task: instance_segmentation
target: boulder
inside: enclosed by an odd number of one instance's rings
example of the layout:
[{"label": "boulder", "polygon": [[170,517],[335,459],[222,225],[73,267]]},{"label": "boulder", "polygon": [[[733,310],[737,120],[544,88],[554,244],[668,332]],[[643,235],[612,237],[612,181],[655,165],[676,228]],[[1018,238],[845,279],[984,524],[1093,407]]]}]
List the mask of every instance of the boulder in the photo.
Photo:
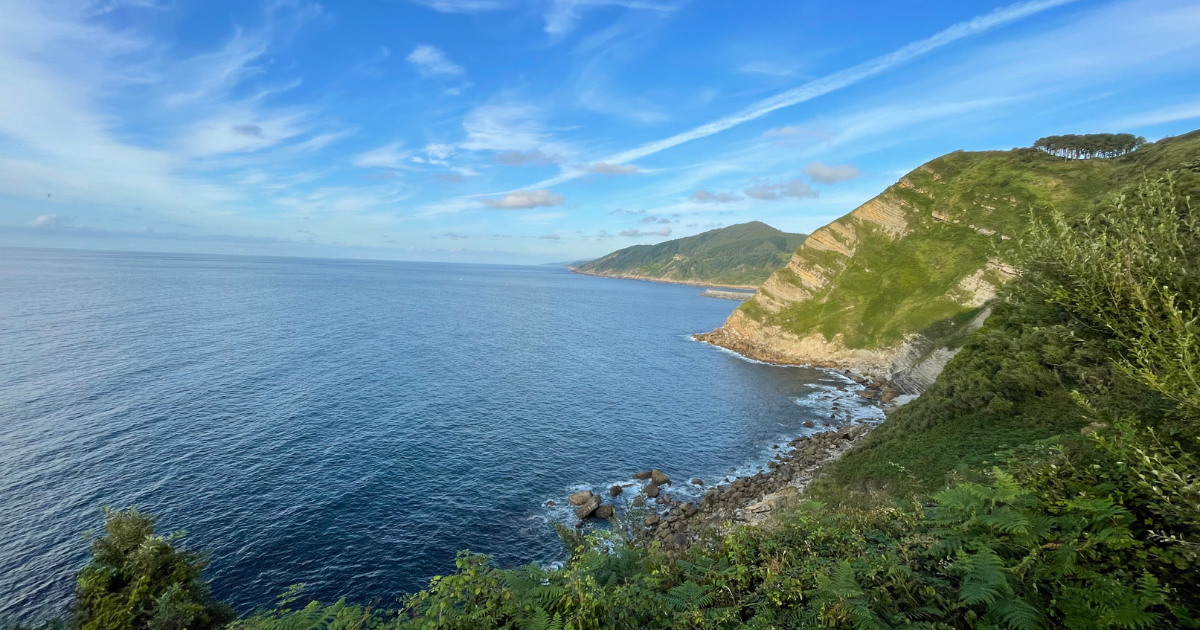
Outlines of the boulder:
[{"label": "boulder", "polygon": [[655,498],[659,496],[660,491],[658,485],[654,483],[649,483],[645,488],[645,495],[650,498]]},{"label": "boulder", "polygon": [[698,478],[693,478],[691,481],[692,484],[698,486],[704,486],[704,483],[702,479]]},{"label": "boulder", "polygon": [[632,478],[636,480],[644,480],[651,479],[653,471],[644,471],[633,474]]},{"label": "boulder", "polygon": [[619,485],[613,485],[609,490],[610,497],[616,497],[623,493],[623,488]]},{"label": "boulder", "polygon": [[547,500],[544,504],[545,507],[551,507],[558,506],[556,502],[552,500]]},{"label": "boulder", "polygon": [[615,513],[613,505],[603,504],[598,506],[591,516],[600,519],[610,519]]},{"label": "boulder", "polygon": [[660,521],[659,515],[655,513],[651,513],[645,517],[644,521],[644,525],[648,527],[652,527],[657,525]]},{"label": "boulder", "polygon": [[658,486],[667,485],[672,485],[670,478],[663,472],[657,469],[652,469],[650,478],[653,484]]},{"label": "boulder", "polygon": [[568,503],[572,505],[579,506],[587,504],[593,498],[593,493],[589,490],[584,490],[570,494],[568,498]]},{"label": "boulder", "polygon": [[645,504],[645,497],[638,495],[632,502],[632,507],[643,507]]},{"label": "boulder", "polygon": [[857,394],[863,398],[870,400],[875,398],[876,394],[874,390],[869,389],[865,389],[857,392]]},{"label": "boulder", "polygon": [[597,495],[592,495],[585,504],[581,505],[576,511],[576,516],[581,520],[588,518],[600,507],[601,501],[600,497]]},{"label": "boulder", "polygon": [[808,420],[803,423],[804,428],[814,428],[814,422],[810,420]]}]

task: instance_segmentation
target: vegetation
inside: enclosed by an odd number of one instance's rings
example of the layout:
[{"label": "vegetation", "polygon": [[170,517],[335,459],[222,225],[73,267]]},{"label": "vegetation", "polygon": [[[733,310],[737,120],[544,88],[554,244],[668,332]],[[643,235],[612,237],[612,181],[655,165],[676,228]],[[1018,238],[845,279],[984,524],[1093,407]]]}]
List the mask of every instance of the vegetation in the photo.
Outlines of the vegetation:
[{"label": "vegetation", "polygon": [[1050,136],[1038,139],[1033,146],[1053,155],[1074,159],[1089,159],[1095,157],[1111,158],[1120,156],[1135,150],[1147,143],[1145,138],[1126,133],[1120,134],[1092,134],[1078,135],[1074,134]]},{"label": "vegetation", "polygon": [[[381,611],[340,602],[292,608],[298,593],[289,591],[277,606],[232,623],[244,630],[570,628],[908,628],[982,630],[1200,628],[1200,383],[1200,218],[1190,196],[1200,189],[1200,175],[1185,157],[1159,178],[1134,180],[1085,214],[1056,209],[1030,218],[1011,254],[1024,273],[1004,289],[990,323],[970,338],[933,387],[897,413],[830,469],[808,494],[810,500],[770,524],[711,534],[681,556],[630,544],[617,532],[563,536],[570,558],[559,568],[499,569],[485,556],[461,553],[453,573],[433,579],[427,589],[405,597],[397,610]],[[92,546],[97,559],[82,572],[74,626],[96,618],[92,610],[126,610],[85,594],[93,583],[117,602],[141,602],[135,614],[105,616],[141,630],[160,618],[158,601],[178,583],[201,611],[211,609],[195,580],[198,557],[160,550],[154,558],[187,558],[177,571],[143,571],[141,548],[159,541],[137,513],[115,513],[129,524],[109,529],[110,544]],[[1166,144],[1160,161],[1189,155]],[[200,628],[219,616],[190,616]]]},{"label": "vegetation", "polygon": [[125,630],[135,628],[153,630],[205,630],[224,627],[235,618],[228,606],[210,600],[207,584],[200,577],[207,562],[198,552],[174,547],[174,543],[182,536],[182,532],[163,537],[154,534],[155,519],[131,509],[106,511],[106,534],[95,538],[91,546],[93,560],[78,574],[75,604],[70,626],[79,630]]},{"label": "vegetation", "polygon": [[784,265],[804,240],[805,235],[786,233],[760,222],[750,222],[708,231],[694,236],[677,239],[654,245],[638,245],[626,248],[577,267],[578,271],[598,275],[630,277],[676,282],[689,282],[728,286],[747,287],[760,285],[775,270]]},{"label": "vegetation", "polygon": [[[1200,131],[1187,135],[1163,140],[1113,160],[1064,161],[1037,149],[984,152],[956,152],[937,158],[913,171],[862,208],[889,207],[902,222],[902,229],[866,219],[857,211],[816,232],[796,254],[797,264],[809,272],[805,281],[790,268],[780,269],[765,283],[758,296],[739,307],[742,313],[766,326],[776,326],[801,338],[818,333],[829,341],[839,336],[847,348],[870,349],[893,346],[918,333],[953,347],[965,340],[947,337],[978,312],[979,305],[960,283],[977,272],[993,286],[1003,282],[987,264],[992,260],[1013,264],[1019,237],[1027,231],[1031,220],[1045,220],[1057,211],[1070,221],[1100,213],[1105,197],[1147,174],[1153,177],[1200,158]],[[814,244],[838,242],[844,250]],[[824,286],[813,287],[813,277],[824,279]],[[809,295],[806,299],[784,297],[791,295]]]}]

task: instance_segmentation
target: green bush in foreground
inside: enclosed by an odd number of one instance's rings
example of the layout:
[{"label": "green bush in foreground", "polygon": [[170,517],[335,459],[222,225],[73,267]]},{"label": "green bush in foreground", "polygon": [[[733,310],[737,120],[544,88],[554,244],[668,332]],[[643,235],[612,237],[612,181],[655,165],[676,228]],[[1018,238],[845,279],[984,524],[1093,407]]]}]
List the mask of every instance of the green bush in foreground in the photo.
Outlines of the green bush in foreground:
[{"label": "green bush in foreground", "polygon": [[91,548],[93,559],[78,575],[76,593],[71,626],[80,630],[205,630],[222,627],[234,619],[233,611],[227,605],[210,601],[208,587],[200,576],[207,563],[198,552],[176,548],[173,544],[183,533],[164,537],[154,535],[155,519],[131,509],[125,510],[106,510],[106,533],[94,539]]}]

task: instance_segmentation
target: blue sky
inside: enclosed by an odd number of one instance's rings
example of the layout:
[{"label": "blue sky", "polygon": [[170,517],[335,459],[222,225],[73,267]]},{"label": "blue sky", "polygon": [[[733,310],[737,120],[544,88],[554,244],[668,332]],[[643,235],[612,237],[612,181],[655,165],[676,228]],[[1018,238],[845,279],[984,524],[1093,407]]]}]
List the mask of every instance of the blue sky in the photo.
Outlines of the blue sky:
[{"label": "blue sky", "polygon": [[1193,0],[863,1],[547,0],[360,0],[355,2],[147,0],[0,1],[0,245],[510,263],[569,261],[755,219],[789,231],[809,232],[858,206],[917,165],[952,150],[1008,149],[1054,133],[1134,132],[1153,140],[1200,127],[1200,4]]}]

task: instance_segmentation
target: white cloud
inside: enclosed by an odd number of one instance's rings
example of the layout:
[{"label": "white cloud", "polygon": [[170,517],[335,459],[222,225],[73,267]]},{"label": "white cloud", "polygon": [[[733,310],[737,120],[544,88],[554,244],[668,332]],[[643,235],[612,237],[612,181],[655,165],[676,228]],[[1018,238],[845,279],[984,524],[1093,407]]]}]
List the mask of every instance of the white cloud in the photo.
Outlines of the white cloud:
[{"label": "white cloud", "polygon": [[713,193],[705,189],[699,189],[688,198],[695,203],[729,203],[739,201],[743,199],[740,195],[725,193]]},{"label": "white cloud", "polygon": [[467,114],[462,124],[467,138],[458,146],[470,150],[517,151],[529,151],[538,149],[547,144],[546,136],[540,124],[536,119],[537,110],[531,106],[515,104],[506,105],[488,105],[477,107]]},{"label": "white cloud", "polygon": [[651,2],[644,0],[551,0],[545,15],[545,32],[553,36],[565,34],[578,26],[583,8],[599,6],[617,6],[632,9],[665,12],[673,11],[677,6],[671,4]]},{"label": "white cloud", "polygon": [[645,231],[637,229],[630,229],[619,232],[619,235],[625,237],[644,237],[651,236],[666,237],[671,235],[672,231],[668,226],[661,229],[652,231]]},{"label": "white cloud", "polygon": [[639,167],[632,165],[616,164],[612,164],[605,162],[599,162],[588,165],[586,169],[588,173],[604,175],[624,175],[639,173]]},{"label": "white cloud", "polygon": [[812,162],[801,171],[807,175],[815,182],[819,183],[830,184],[853,180],[859,176],[859,171],[854,165],[850,164],[828,166],[820,162]]},{"label": "white cloud", "polygon": [[419,45],[406,57],[407,61],[414,66],[423,77],[448,76],[461,76],[465,71],[463,67],[450,61],[443,51],[431,45]]},{"label": "white cloud", "polygon": [[786,182],[774,184],[768,182],[757,184],[746,189],[744,193],[749,197],[761,200],[777,200],[785,197],[802,198],[814,198],[818,196],[817,192],[801,180],[797,179]]},{"label": "white cloud", "polygon": [[352,164],[362,168],[381,168],[396,169],[404,167],[404,162],[412,156],[412,151],[401,151],[402,142],[397,141],[357,155],[352,158]]},{"label": "white cloud", "polygon": [[528,209],[540,207],[562,206],[566,199],[561,195],[557,195],[548,190],[518,190],[497,199],[487,199],[483,201],[488,208],[505,209]]}]

